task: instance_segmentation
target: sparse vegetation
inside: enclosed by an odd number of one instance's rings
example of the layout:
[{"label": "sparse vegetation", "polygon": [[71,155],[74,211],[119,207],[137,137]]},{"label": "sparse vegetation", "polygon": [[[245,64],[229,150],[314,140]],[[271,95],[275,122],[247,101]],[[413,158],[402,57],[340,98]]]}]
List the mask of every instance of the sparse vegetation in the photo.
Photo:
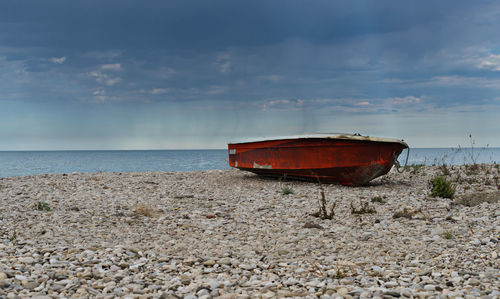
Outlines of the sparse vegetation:
[{"label": "sparse vegetation", "polygon": [[333,278],[337,279],[341,279],[347,277],[347,275],[342,269],[338,268],[337,269],[337,270]]},{"label": "sparse vegetation", "polygon": [[457,184],[462,184],[464,182],[464,178],[461,175],[459,170],[456,174],[456,176],[454,180]]},{"label": "sparse vegetation", "polygon": [[410,173],[413,174],[417,174],[421,172],[423,167],[426,165],[424,164],[413,164],[406,167],[408,168],[406,169],[410,169]]},{"label": "sparse vegetation", "polygon": [[51,209],[48,203],[44,202],[38,201],[36,206],[37,210],[42,211],[50,211]]},{"label": "sparse vegetation", "polygon": [[294,190],[291,187],[287,186],[283,186],[282,189],[282,194],[285,195],[294,194]]},{"label": "sparse vegetation", "polygon": [[329,219],[331,220],[335,215],[335,211],[336,202],[333,202],[329,214],[326,207],[327,206],[326,201],[326,199],[324,189],[321,182],[318,177],[318,182],[321,192],[321,197],[318,201],[318,205],[319,209],[318,212],[312,214],[312,216],[318,217],[322,219]]},{"label": "sparse vegetation", "polygon": [[10,242],[12,242],[16,240],[17,238],[17,233],[15,229],[10,236],[8,238]]},{"label": "sparse vegetation", "polygon": [[443,238],[448,239],[452,239],[453,237],[452,233],[448,231],[444,231],[446,232],[443,232]]},{"label": "sparse vegetation", "polygon": [[477,164],[466,164],[464,165],[465,169],[465,172],[467,176],[470,176],[477,175],[479,171],[479,165]]},{"label": "sparse vegetation", "polygon": [[477,162],[478,156],[474,155],[474,149],[475,141],[472,136],[472,134],[469,134],[469,139],[471,147],[471,151],[469,153],[470,158],[472,163],[473,163],[474,168],[478,168]]},{"label": "sparse vegetation", "polygon": [[355,271],[351,265],[346,264],[342,261],[337,261],[336,264],[335,268],[328,271],[328,276],[332,277],[334,279],[342,279],[351,276]]},{"label": "sparse vegetation", "polygon": [[394,220],[395,219],[399,218],[403,218],[412,219],[415,214],[419,212],[420,212],[420,210],[412,211],[405,207],[403,210],[395,212],[393,215]]},{"label": "sparse vegetation", "polygon": [[141,203],[135,205],[135,209],[134,212],[139,215],[150,217],[154,216],[154,210],[149,206],[145,204]]},{"label": "sparse vegetation", "polygon": [[294,194],[294,190],[289,186],[288,186],[281,183],[286,182],[287,178],[287,174],[283,174],[283,175],[279,180],[279,185],[281,188],[281,192],[283,195],[287,195]]},{"label": "sparse vegetation", "polygon": [[446,163],[442,163],[439,167],[440,170],[443,176],[447,176],[450,175],[450,171]]},{"label": "sparse vegetation", "polygon": [[369,206],[369,204],[366,200],[365,202],[361,204],[359,209],[356,209],[351,201],[351,214],[355,214],[359,215],[364,214],[372,214],[376,213],[376,211],[373,207]]},{"label": "sparse vegetation", "polygon": [[441,176],[437,176],[431,181],[432,185],[431,194],[432,197],[453,198],[454,194],[455,194],[456,186],[452,185],[445,177]]},{"label": "sparse vegetation", "polygon": [[384,199],[383,198],[379,196],[374,196],[376,197],[372,197],[371,200],[372,203],[385,203]]}]

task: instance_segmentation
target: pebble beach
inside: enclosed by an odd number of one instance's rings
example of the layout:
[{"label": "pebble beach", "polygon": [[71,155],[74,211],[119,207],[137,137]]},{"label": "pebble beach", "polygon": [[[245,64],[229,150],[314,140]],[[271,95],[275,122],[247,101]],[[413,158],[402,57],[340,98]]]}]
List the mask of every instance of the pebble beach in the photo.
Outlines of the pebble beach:
[{"label": "pebble beach", "polygon": [[[484,164],[472,169],[466,166],[443,167],[413,166],[400,174],[394,169],[387,175],[372,181],[368,186],[354,187],[267,178],[236,170],[218,170],[186,172],[112,173],[82,173],[0,178],[0,298],[281,298],[288,297],[329,298],[500,298],[500,186],[498,165]],[[457,188],[452,199],[430,196],[431,178],[444,174]],[[317,217],[322,190],[331,219]]]}]

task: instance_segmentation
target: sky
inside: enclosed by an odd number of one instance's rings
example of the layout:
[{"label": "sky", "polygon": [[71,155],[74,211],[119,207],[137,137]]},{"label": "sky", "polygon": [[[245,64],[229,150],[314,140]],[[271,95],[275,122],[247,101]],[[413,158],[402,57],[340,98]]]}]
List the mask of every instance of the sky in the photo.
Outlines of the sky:
[{"label": "sky", "polygon": [[500,147],[500,1],[417,1],[355,0],[351,1],[259,0],[248,1],[218,0],[167,1],[91,0],[1,0],[0,5],[0,150],[147,149],[188,149],[225,148],[230,141],[251,137],[340,132],[403,139],[412,147],[445,147],[468,146],[471,134],[477,146]]}]

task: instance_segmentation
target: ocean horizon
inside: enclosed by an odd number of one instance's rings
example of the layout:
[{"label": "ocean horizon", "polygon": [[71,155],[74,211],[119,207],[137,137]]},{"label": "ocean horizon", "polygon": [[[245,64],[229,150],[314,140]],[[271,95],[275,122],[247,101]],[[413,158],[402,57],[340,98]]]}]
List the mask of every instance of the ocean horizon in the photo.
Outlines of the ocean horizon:
[{"label": "ocean horizon", "polygon": [[[0,151],[0,177],[9,177],[48,174],[103,172],[149,172],[153,171],[168,172],[229,169],[228,160],[228,154],[226,149],[159,150],[49,150],[27,151]],[[408,165],[416,164],[435,165],[445,164],[450,165],[458,165],[476,163],[500,163],[500,148],[411,148],[408,160]],[[401,165],[405,164],[407,150],[403,150],[398,160]]]}]

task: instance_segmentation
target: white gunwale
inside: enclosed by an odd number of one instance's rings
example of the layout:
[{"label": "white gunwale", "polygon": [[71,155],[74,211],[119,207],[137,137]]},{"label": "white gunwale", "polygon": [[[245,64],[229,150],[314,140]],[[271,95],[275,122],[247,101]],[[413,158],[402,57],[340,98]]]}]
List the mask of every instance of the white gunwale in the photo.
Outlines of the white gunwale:
[{"label": "white gunwale", "polygon": [[362,141],[385,142],[395,143],[399,143],[407,147],[409,146],[402,139],[386,138],[378,137],[364,136],[356,134],[332,133],[315,133],[313,134],[306,134],[298,135],[282,136],[251,138],[243,139],[230,142],[227,144],[234,144],[249,143],[267,141],[277,140],[296,139],[315,139],[319,138],[330,139],[356,140]]}]

